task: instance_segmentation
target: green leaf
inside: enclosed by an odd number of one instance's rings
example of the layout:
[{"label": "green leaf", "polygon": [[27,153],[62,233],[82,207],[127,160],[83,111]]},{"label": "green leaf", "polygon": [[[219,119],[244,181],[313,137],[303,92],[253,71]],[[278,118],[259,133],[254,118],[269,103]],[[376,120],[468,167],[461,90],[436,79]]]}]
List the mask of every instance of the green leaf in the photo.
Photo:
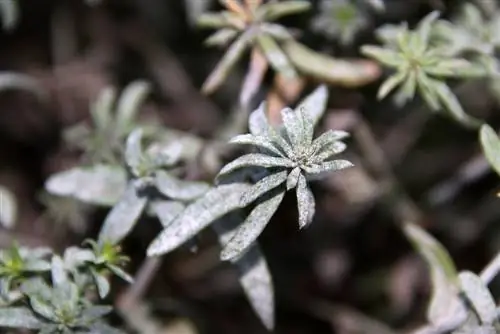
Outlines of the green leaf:
[{"label": "green leaf", "polygon": [[313,92],[308,95],[297,105],[296,110],[304,110],[311,121],[314,128],[316,126],[323,115],[326,109],[328,100],[328,90],[327,86],[323,84],[317,87]]},{"label": "green leaf", "polygon": [[125,281],[131,284],[134,283],[134,280],[131,275],[128,274],[123,270],[119,267],[115,265],[107,265],[108,269],[112,271],[115,275],[119,277]]},{"label": "green leaf", "polygon": [[403,71],[394,74],[384,81],[382,85],[380,87],[377,96],[378,99],[381,100],[383,99],[390,93],[399,85],[404,81],[407,76],[407,73]]},{"label": "green leaf", "polygon": [[361,47],[361,53],[366,56],[373,58],[381,63],[391,67],[398,67],[404,64],[405,60],[398,52],[377,46],[371,45],[365,45]]},{"label": "green leaf", "polygon": [[244,22],[236,15],[227,11],[224,11],[220,13],[205,13],[201,15],[197,21],[197,26],[201,28],[212,28],[216,29],[225,28],[238,28],[244,26]]},{"label": "green leaf", "polygon": [[5,187],[0,186],[0,224],[6,228],[11,228],[15,225],[17,218],[18,211],[17,204],[15,197],[10,190]]},{"label": "green leaf", "polygon": [[173,220],[182,213],[185,208],[185,205],[179,202],[175,201],[161,200],[163,201],[156,201],[150,204],[151,209],[158,218],[162,224],[163,228],[167,228]]},{"label": "green leaf", "polygon": [[433,25],[440,16],[440,12],[434,11],[424,17],[420,22],[417,28],[416,32],[416,36],[418,36],[419,42],[419,46],[416,52],[422,54],[425,50],[429,42]]},{"label": "green leaf", "polygon": [[280,18],[286,16],[299,13],[304,12],[310,9],[311,5],[308,1],[300,0],[288,0],[290,1],[276,2],[271,2],[260,6],[257,10],[256,15],[259,17],[263,18],[264,21],[272,21]]},{"label": "green leaf", "polygon": [[245,207],[269,191],[277,187],[285,182],[287,178],[288,171],[284,170],[270,175],[263,178],[255,184],[247,191],[242,195],[240,202],[241,207]]},{"label": "green leaf", "polygon": [[315,166],[306,166],[304,169],[307,174],[316,174],[334,171],[349,168],[354,166],[355,165],[346,160],[335,160],[331,161],[327,161]]},{"label": "green leaf", "polygon": [[259,27],[260,31],[268,35],[280,42],[292,39],[294,38],[292,34],[288,31],[288,29],[283,26],[279,24],[269,23],[261,23]]},{"label": "green leaf", "polygon": [[487,124],[483,124],[480,130],[480,140],[483,152],[487,160],[492,168],[500,175],[500,139],[494,130]]},{"label": "green leaf", "polygon": [[144,209],[147,203],[147,197],[138,195],[137,190],[137,182],[131,181],[127,187],[125,192],[118,203],[114,206],[107,216],[104,222],[99,235],[99,244],[108,241],[114,244],[118,243],[129,234],[136,223]]},{"label": "green leaf", "polygon": [[230,72],[234,66],[243,55],[246,49],[249,45],[253,37],[253,32],[249,31],[244,33],[237,39],[233,42],[215,68],[206,80],[203,85],[201,89],[204,94],[210,94],[217,90],[220,85],[225,81]]},{"label": "green leaf", "polygon": [[418,88],[420,93],[427,104],[431,109],[431,110],[436,111],[440,110],[441,106],[439,100],[439,98],[436,93],[434,86],[435,81],[427,76],[421,69],[417,73],[417,78]]},{"label": "green leaf", "polygon": [[240,202],[241,194],[249,189],[250,185],[242,183],[231,183],[233,184],[221,185],[208,191],[204,196],[187,206],[183,213],[178,217],[163,231],[153,241],[149,246],[147,252],[148,256],[152,256],[164,254],[173,250],[190,239],[215,220],[240,207]]},{"label": "green leaf", "polygon": [[176,200],[185,201],[191,201],[201,196],[208,191],[210,187],[207,183],[203,182],[193,181],[186,181],[178,179],[175,177],[164,171],[161,170],[156,172],[155,179],[155,184],[158,190],[163,194],[168,197]]},{"label": "green leaf", "polygon": [[12,307],[8,308],[0,308],[0,326],[3,327],[18,328],[35,329],[39,329],[43,323],[38,319],[35,316],[31,310],[25,307]]},{"label": "green leaf", "polygon": [[238,169],[246,167],[254,166],[265,167],[265,168],[274,167],[293,168],[295,163],[286,158],[268,156],[268,155],[257,153],[252,153],[250,154],[244,155],[234,160],[223,167],[219,173],[219,176],[230,173]]},{"label": "green leaf", "polygon": [[126,163],[136,175],[136,177],[140,177],[140,175],[137,175],[141,165],[142,165],[142,157],[143,155],[141,142],[143,133],[141,129],[136,129],[129,134],[126,141],[125,154],[125,159]]},{"label": "green leaf", "polygon": [[315,200],[313,195],[307,184],[306,178],[300,173],[298,180],[298,184],[296,190],[297,201],[299,216],[299,226],[301,229],[305,227],[311,223],[313,219],[315,212]]},{"label": "green leaf", "polygon": [[111,206],[117,203],[120,197],[124,193],[126,186],[126,173],[124,169],[118,166],[106,165],[96,165],[91,167],[78,167],[52,175],[47,180],[45,184],[45,188],[49,193],[59,196],[71,197],[79,200],[83,202],[106,206]]},{"label": "green leaf", "polygon": [[148,82],[137,80],[127,85],[121,94],[120,98],[117,103],[116,114],[116,130],[120,131],[120,133],[125,134],[132,125],[140,108],[139,107],[145,100],[151,90],[151,86]]},{"label": "green leaf", "polygon": [[473,273],[468,271],[464,271],[459,274],[459,278],[462,290],[472,305],[475,311],[478,315],[482,324],[486,324],[491,325],[496,321],[497,317],[495,301],[488,289],[482,281],[480,277]]},{"label": "green leaf", "polygon": [[284,157],[281,151],[275,147],[274,143],[271,142],[268,137],[264,136],[259,136],[251,134],[242,134],[232,138],[228,143],[234,144],[247,145],[251,145],[256,146],[262,149],[266,149],[279,156]]},{"label": "green leaf", "polygon": [[0,0],[0,11],[2,18],[2,26],[4,31],[10,31],[14,29],[17,25],[19,21],[20,11],[18,3],[16,0]]},{"label": "green leaf", "polygon": [[107,306],[95,305],[97,306],[92,306],[83,310],[82,313],[82,317],[85,321],[90,323],[100,319],[101,318],[110,313],[114,310],[111,306]]},{"label": "green leaf", "polygon": [[262,52],[273,68],[276,72],[281,73],[284,77],[289,78],[293,78],[297,76],[297,74],[293,66],[290,62],[287,56],[280,47],[274,39],[268,35],[264,34],[257,34],[257,44]]},{"label": "green leaf", "polygon": [[221,253],[220,257],[222,261],[230,260],[240,255],[247,250],[248,247],[251,246],[262,232],[278,208],[284,197],[285,192],[283,191],[264,201],[258,204],[254,208],[236,232],[234,236],[224,247]]},{"label": "green leaf", "polygon": [[110,285],[106,277],[100,274],[95,270],[91,268],[90,267],[90,271],[98,292],[100,298],[103,299],[109,294],[110,290]]},{"label": "green leaf", "polygon": [[105,87],[100,93],[96,101],[92,104],[91,109],[91,115],[93,120],[96,127],[99,132],[105,132],[111,124],[112,118],[111,112],[117,95],[116,90],[112,87]]},{"label": "green leaf", "polygon": [[53,307],[48,301],[43,299],[41,296],[37,295],[31,295],[33,296],[29,296],[30,305],[36,314],[37,314],[48,320],[55,322],[59,321],[58,317],[55,313],[55,311]]},{"label": "green leaf", "polygon": [[55,285],[59,285],[63,284],[68,281],[68,277],[67,273],[65,269],[65,265],[61,257],[55,254],[52,258],[51,269],[52,283]]},{"label": "green leaf", "polygon": [[267,107],[265,102],[262,102],[257,109],[252,112],[249,117],[249,122],[248,126],[251,134],[255,136],[264,136],[268,133],[269,129],[269,125],[266,114],[266,109]]},{"label": "green leaf", "polygon": [[237,37],[238,32],[236,29],[228,28],[224,28],[219,30],[207,38],[204,43],[207,46],[226,46]]},{"label": "green leaf", "polygon": [[454,305],[461,302],[458,296],[459,291],[458,284],[458,274],[452,259],[444,247],[428,233],[417,225],[410,223],[406,223],[403,227],[404,232],[411,242],[428,264],[432,280],[433,292],[427,315],[428,319],[433,323],[437,322],[447,315]]}]

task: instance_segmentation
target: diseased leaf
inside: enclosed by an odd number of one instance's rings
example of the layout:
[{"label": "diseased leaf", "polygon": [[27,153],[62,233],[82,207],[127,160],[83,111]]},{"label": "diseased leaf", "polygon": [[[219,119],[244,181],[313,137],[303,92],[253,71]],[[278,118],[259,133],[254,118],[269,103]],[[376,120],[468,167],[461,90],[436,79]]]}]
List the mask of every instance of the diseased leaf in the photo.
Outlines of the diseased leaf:
[{"label": "diseased leaf", "polygon": [[466,296],[471,303],[475,311],[483,324],[491,325],[495,322],[497,317],[495,301],[487,287],[477,275],[468,271],[464,271],[459,274],[458,277],[460,281],[461,287]]},{"label": "diseased leaf", "polygon": [[249,215],[238,229],[234,236],[224,247],[220,256],[221,260],[225,261],[230,260],[246,251],[248,247],[254,243],[278,208],[283,199],[285,192],[283,191],[264,201],[256,205]]},{"label": "diseased leaf", "polygon": [[114,206],[107,216],[99,233],[99,244],[107,241],[114,244],[118,243],[127,236],[134,226],[144,209],[147,203],[147,197],[142,196],[138,196],[136,182],[131,181],[127,187],[125,192],[118,203]]},{"label": "diseased leaf", "polygon": [[293,66],[290,62],[287,56],[283,51],[278,44],[273,38],[268,35],[264,34],[257,34],[257,44],[262,52],[273,68],[277,72],[281,73],[284,77],[289,78],[293,78],[297,76],[297,74]]},{"label": "diseased leaf", "polygon": [[297,148],[302,147],[302,140],[306,135],[301,118],[298,113],[293,110],[289,108],[281,109],[281,115],[286,131],[286,133],[292,147]]},{"label": "diseased leaf", "polygon": [[480,140],[483,152],[487,160],[492,168],[500,175],[500,139],[494,130],[487,124],[483,124],[480,130]]},{"label": "diseased leaf", "polygon": [[107,265],[108,269],[112,271],[115,275],[119,277],[125,281],[131,284],[134,283],[134,279],[122,269],[115,265]]},{"label": "diseased leaf", "polygon": [[377,96],[378,99],[381,100],[383,99],[390,93],[406,79],[407,73],[405,72],[397,72],[384,81],[384,82],[380,87]]},{"label": "diseased leaf", "polygon": [[240,157],[234,160],[223,167],[219,173],[219,176],[233,172],[233,171],[241,168],[253,166],[267,167],[279,167],[290,168],[294,167],[294,163],[290,160],[286,158],[274,157],[263,154],[257,153],[252,153]]},{"label": "diseased leaf", "polygon": [[45,188],[49,193],[59,196],[66,196],[74,198],[84,202],[89,203],[106,206],[111,206],[117,203],[120,197],[124,193],[126,186],[126,173],[124,169],[120,167],[109,165],[97,165],[90,167],[78,167],[52,175],[47,180],[45,184]]},{"label": "diseased leaf", "polygon": [[149,246],[147,252],[148,256],[152,256],[164,254],[171,251],[190,239],[200,231],[217,219],[234,210],[240,208],[240,202],[241,194],[249,189],[250,185],[243,183],[231,183],[233,184],[220,185],[210,190],[202,197],[186,207],[183,213],[174,220]]},{"label": "diseased leaf", "polygon": [[186,201],[190,201],[195,199],[201,196],[208,191],[210,187],[207,183],[203,182],[193,181],[186,181],[178,179],[175,177],[164,171],[161,170],[156,172],[155,179],[155,184],[159,191],[166,196],[173,199],[177,200]]},{"label": "diseased leaf", "polygon": [[210,94],[214,92],[225,80],[234,66],[243,55],[245,51],[253,37],[253,32],[245,32],[233,42],[215,68],[206,80],[201,89],[204,94]]},{"label": "diseased leaf", "polygon": [[255,184],[241,196],[240,205],[244,207],[256,200],[267,192],[277,187],[285,182],[287,178],[288,171],[285,170],[280,172],[272,174],[268,176],[263,178]]},{"label": "diseased leaf", "polygon": [[0,308],[0,326],[3,327],[18,328],[20,327],[28,329],[39,329],[43,323],[38,319],[35,316],[31,310],[25,307],[7,307],[5,308]]},{"label": "diseased leaf", "polygon": [[138,80],[127,85],[121,94],[120,98],[117,103],[116,114],[116,128],[123,133],[132,126],[134,120],[140,108],[139,107],[144,101],[151,90],[151,85],[145,81]]},{"label": "diseased leaf", "polygon": [[14,196],[6,187],[0,186],[0,224],[6,228],[11,228],[15,225],[17,218],[18,211],[17,204],[16,200]]},{"label": "diseased leaf", "polygon": [[296,190],[297,200],[299,215],[299,226],[301,229],[305,227],[311,223],[313,219],[315,212],[315,200],[313,195],[307,184],[305,177],[300,173],[298,180],[298,184]]}]

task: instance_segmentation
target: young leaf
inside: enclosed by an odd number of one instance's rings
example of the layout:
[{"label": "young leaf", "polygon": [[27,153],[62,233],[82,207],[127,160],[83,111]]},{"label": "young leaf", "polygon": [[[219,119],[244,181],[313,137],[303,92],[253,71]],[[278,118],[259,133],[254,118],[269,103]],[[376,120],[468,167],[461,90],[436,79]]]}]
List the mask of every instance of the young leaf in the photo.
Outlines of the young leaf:
[{"label": "young leaf", "polygon": [[267,224],[278,208],[283,199],[285,192],[283,191],[264,201],[256,205],[249,215],[238,229],[234,236],[224,247],[220,256],[221,260],[225,261],[230,260],[244,252],[254,242],[264,229]]},{"label": "young leaf", "polygon": [[234,144],[247,145],[251,145],[259,147],[268,150],[273,153],[279,156],[283,157],[283,155],[267,137],[263,136],[259,136],[251,134],[242,134],[232,138],[228,143]]},{"label": "young leaf", "polygon": [[147,82],[138,80],[131,83],[124,89],[117,103],[116,114],[116,128],[123,133],[129,128],[130,128],[139,110],[139,107],[144,101],[151,90],[151,85]]},{"label": "young leaf", "polygon": [[484,124],[480,130],[480,140],[483,152],[486,158],[490,165],[496,172],[496,173],[500,175],[500,139],[494,130],[488,125]]},{"label": "young leaf", "polygon": [[250,185],[242,183],[231,183],[233,184],[221,185],[208,191],[204,196],[187,206],[183,213],[179,216],[165,229],[160,234],[149,246],[147,252],[148,256],[152,256],[164,254],[171,251],[190,239],[199,232],[215,220],[240,207],[240,199],[243,192],[249,189]]},{"label": "young leaf", "polygon": [[43,324],[33,313],[29,308],[23,307],[8,307],[4,308],[0,308],[0,327],[20,328],[33,329],[39,329]]},{"label": "young leaf", "polygon": [[131,231],[144,209],[147,203],[147,197],[141,196],[137,193],[138,189],[137,183],[131,180],[125,192],[118,203],[114,206],[107,216],[104,222],[99,235],[99,242],[101,243],[107,241],[114,244],[118,243]]},{"label": "young leaf", "polygon": [[207,46],[226,46],[237,36],[238,32],[236,29],[228,28],[224,28],[219,30],[206,39],[204,43]]}]

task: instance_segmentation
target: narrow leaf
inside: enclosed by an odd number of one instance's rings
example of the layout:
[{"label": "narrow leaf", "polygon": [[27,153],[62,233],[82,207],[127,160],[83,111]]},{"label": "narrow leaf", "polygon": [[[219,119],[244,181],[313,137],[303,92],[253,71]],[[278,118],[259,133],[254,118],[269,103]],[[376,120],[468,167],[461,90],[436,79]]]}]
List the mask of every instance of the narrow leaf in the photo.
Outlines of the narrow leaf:
[{"label": "narrow leaf", "polygon": [[[141,129],[136,129],[129,134],[126,141],[125,156],[125,160],[128,166],[137,174],[136,170],[140,167],[142,158],[142,147],[141,142],[143,133]],[[137,177],[140,175],[136,175]]]},{"label": "narrow leaf", "polygon": [[323,115],[326,109],[328,100],[328,89],[326,85],[320,85],[311,93],[307,96],[297,105],[296,110],[305,110],[305,111],[312,122],[312,127],[316,126]]},{"label": "narrow leaf", "polygon": [[11,191],[6,188],[7,187],[0,186],[0,224],[6,228],[11,228],[15,225],[17,218],[18,211],[17,207],[17,203],[15,198]]},{"label": "narrow leaf", "polygon": [[203,182],[193,181],[187,181],[181,180],[162,170],[156,172],[155,179],[155,184],[159,191],[166,196],[173,199],[177,200],[186,201],[190,201],[195,199],[201,196],[208,191],[210,187],[207,183]]},{"label": "narrow leaf", "polygon": [[267,224],[278,208],[283,199],[285,192],[281,192],[268,199],[258,204],[257,204],[239,228],[232,239],[224,246],[220,256],[221,260],[225,261],[230,260],[240,255],[247,250],[248,247],[251,246],[262,232]]},{"label": "narrow leaf", "polygon": [[313,219],[315,212],[315,200],[313,195],[307,184],[305,177],[300,173],[298,180],[298,184],[296,190],[297,201],[299,216],[299,226],[301,229],[305,227],[311,223]]},{"label": "narrow leaf", "polygon": [[392,67],[398,67],[403,64],[404,64],[405,60],[400,54],[395,51],[377,46],[371,45],[365,45],[361,47],[361,53],[366,56],[370,57],[376,60],[385,65]]},{"label": "narrow leaf", "polygon": [[8,308],[0,308],[0,327],[20,328],[33,329],[38,329],[44,324],[36,317],[31,310],[25,307],[12,307]]},{"label": "narrow leaf", "polygon": [[52,256],[51,271],[52,281],[55,286],[63,284],[68,281],[68,277],[67,273],[65,269],[64,263],[61,257],[57,255]]},{"label": "narrow leaf", "polygon": [[261,6],[257,10],[256,15],[263,18],[264,21],[272,21],[280,18],[286,16],[299,13],[304,12],[310,9],[311,5],[308,1],[300,0],[290,0],[292,1],[276,2],[271,2]]},{"label": "narrow leaf", "polygon": [[377,94],[377,98],[380,100],[384,99],[387,95],[393,91],[397,86],[401,84],[406,77],[407,73],[403,71],[401,71],[396,73],[391,76],[381,85]]},{"label": "narrow leaf", "polygon": [[285,170],[280,172],[272,174],[268,176],[263,178],[255,184],[247,191],[242,195],[240,203],[241,207],[244,207],[256,200],[264,194],[269,191],[277,187],[286,181],[288,172],[289,171]]},{"label": "narrow leaf", "polygon": [[145,81],[137,80],[127,85],[121,94],[120,98],[117,103],[116,126],[118,131],[122,133],[132,126],[134,120],[140,108],[140,106],[144,101],[151,90],[151,85]]},{"label": "narrow leaf", "polygon": [[226,46],[237,37],[238,31],[234,29],[230,28],[224,28],[219,30],[210,36],[205,40],[204,44],[209,47],[212,46]]},{"label": "narrow leaf", "polygon": [[353,166],[355,165],[346,160],[332,160],[334,161],[329,161],[313,166],[308,166],[304,168],[307,174],[316,174],[328,172],[345,169]]},{"label": "narrow leaf", "polygon": [[258,136],[251,134],[243,134],[232,138],[232,139],[228,142],[232,144],[251,145],[266,149],[279,156],[283,157],[283,155],[267,137],[263,136]]},{"label": "narrow leaf", "polygon": [[287,56],[280,47],[274,39],[268,35],[264,34],[258,34],[257,37],[257,43],[260,49],[263,53],[275,71],[281,73],[284,77],[289,78],[293,78],[297,76],[297,74],[293,66],[290,62]]},{"label": "narrow leaf", "polygon": [[487,160],[492,168],[500,175],[500,139],[494,130],[488,125],[484,124],[480,130],[480,140],[483,152]]},{"label": "narrow leaf", "polygon": [[204,196],[187,206],[183,213],[178,217],[165,229],[154,240],[149,246],[147,252],[148,256],[152,256],[164,254],[171,251],[190,239],[199,232],[215,220],[240,207],[240,202],[241,194],[249,189],[250,185],[242,183],[231,183],[233,184],[221,185],[208,191]]},{"label": "narrow leaf", "polygon": [[107,268],[111,271],[117,276],[129,283],[132,284],[134,283],[134,278],[133,280],[132,276],[127,273],[122,269],[119,267],[115,265],[107,265]]},{"label": "narrow leaf", "polygon": [[279,167],[290,168],[294,167],[294,162],[286,158],[274,157],[262,154],[256,153],[252,153],[240,157],[234,160],[223,167],[219,173],[219,175],[227,174],[235,170],[246,167],[253,166],[257,166],[266,168],[273,167]]},{"label": "narrow leaf", "polygon": [[110,285],[106,277],[100,274],[95,270],[91,268],[91,274],[95,284],[100,298],[103,299],[109,294],[110,290]]},{"label": "narrow leaf", "polygon": [[147,202],[147,197],[137,195],[136,183],[133,181],[129,183],[125,192],[118,203],[114,206],[107,216],[104,222],[99,235],[99,242],[102,243],[106,241],[110,242],[114,244],[119,243],[131,231],[144,209]]},{"label": "narrow leaf", "polygon": [[468,271],[464,271],[459,274],[459,278],[462,290],[470,301],[475,311],[478,315],[481,321],[481,323],[489,325],[493,324],[497,318],[495,301],[487,287],[477,275]]},{"label": "narrow leaf", "polygon": [[96,101],[92,104],[91,109],[91,114],[94,124],[98,131],[105,131],[111,123],[111,119],[112,117],[111,113],[116,97],[116,90],[112,87],[105,87],[100,93]]}]

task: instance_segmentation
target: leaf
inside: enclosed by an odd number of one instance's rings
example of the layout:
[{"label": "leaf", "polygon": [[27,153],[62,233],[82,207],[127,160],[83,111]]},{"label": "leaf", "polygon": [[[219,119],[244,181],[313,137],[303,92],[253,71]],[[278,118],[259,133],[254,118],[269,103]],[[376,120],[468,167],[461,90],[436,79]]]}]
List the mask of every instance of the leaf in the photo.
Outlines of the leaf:
[{"label": "leaf", "polygon": [[427,317],[430,322],[435,323],[447,316],[453,305],[460,302],[458,295],[458,274],[452,259],[444,247],[428,233],[417,225],[410,223],[406,223],[403,227],[404,232],[415,248],[425,260],[429,267],[432,281],[433,291],[431,301],[428,308]]},{"label": "leaf", "polygon": [[434,88],[434,80],[429,78],[422,70],[417,71],[417,76],[418,88],[420,93],[427,104],[433,111],[439,111],[440,107],[439,97],[438,97]]},{"label": "leaf", "polygon": [[51,271],[52,281],[54,285],[59,285],[63,284],[68,281],[68,277],[64,266],[64,263],[61,257],[55,254],[52,258]]},{"label": "leaf", "polygon": [[229,16],[227,12],[217,13],[213,13],[209,12],[201,15],[200,16],[197,21],[197,26],[201,28],[212,28],[217,29],[230,27],[235,28],[232,21],[237,20],[242,20],[233,14]]},{"label": "leaf", "polygon": [[304,228],[312,222],[315,212],[315,200],[313,195],[307,184],[305,177],[300,173],[298,180],[298,184],[296,189],[297,201],[299,216],[299,225],[300,229]]},{"label": "leaf", "polygon": [[244,207],[256,200],[267,192],[277,187],[281,184],[285,182],[287,178],[288,171],[285,170],[280,172],[272,174],[263,178],[255,184],[247,191],[241,196],[240,205],[242,207]]},{"label": "leaf", "polygon": [[293,78],[297,76],[297,74],[293,66],[290,62],[287,56],[281,49],[274,39],[268,35],[264,34],[257,34],[257,44],[262,52],[273,68],[277,72],[281,73],[284,77],[289,78]]},{"label": "leaf", "polygon": [[224,82],[232,69],[239,59],[243,56],[244,52],[248,46],[253,37],[253,32],[245,32],[239,37],[234,41],[225,53],[223,57],[216,66],[204,83],[201,89],[203,94],[210,94],[217,90],[220,85]]},{"label": "leaf", "polygon": [[248,249],[248,247],[254,243],[278,208],[284,197],[285,192],[283,191],[264,201],[256,205],[249,215],[238,229],[234,236],[224,247],[221,253],[220,257],[222,261],[230,260],[238,256]]},{"label": "leaf", "polygon": [[328,90],[327,86],[323,84],[318,87],[301,101],[296,108],[296,110],[304,110],[312,122],[312,126],[315,127],[323,115],[327,106],[328,98]]},{"label": "leaf", "polygon": [[18,328],[35,329],[39,329],[43,324],[40,320],[36,318],[31,310],[25,307],[11,307],[7,308],[0,308],[0,326],[3,327]]},{"label": "leaf", "polygon": [[253,166],[257,166],[266,168],[273,167],[279,167],[290,168],[294,167],[294,163],[290,160],[286,158],[268,156],[268,155],[257,153],[251,153],[240,157],[225,165],[220,171],[218,175],[220,176],[234,171],[241,168]]},{"label": "leaf", "polygon": [[208,191],[210,187],[207,183],[203,182],[193,181],[186,181],[178,179],[164,171],[160,170],[155,173],[155,184],[159,191],[163,194],[168,197],[176,200],[187,201],[191,201],[201,196]]},{"label": "leaf", "polygon": [[346,160],[335,160],[331,161],[327,161],[315,166],[306,166],[304,169],[307,174],[316,174],[328,172],[345,169],[353,166],[355,165]]},{"label": "leaf", "polygon": [[237,37],[238,32],[236,29],[228,28],[224,28],[219,30],[207,38],[204,42],[205,46],[226,46]]},{"label": "leaf", "polygon": [[405,63],[405,59],[397,52],[393,50],[386,49],[378,46],[370,45],[365,45],[361,47],[361,53],[364,55],[374,59],[387,66],[394,67],[399,67]]},{"label": "leaf", "polygon": [[[255,311],[267,329],[272,330],[274,327],[274,289],[271,275],[265,258],[257,244],[250,246],[248,251],[230,261],[238,268],[239,276],[239,280],[247,297]],[[218,236],[220,245],[223,245],[232,239],[238,229],[238,225],[242,219],[239,213],[235,212],[219,220],[212,225]]]},{"label": "leaf", "polygon": [[115,265],[107,265],[108,269],[112,271],[115,275],[119,277],[125,281],[131,284],[134,283],[134,280],[131,275],[130,275],[123,270],[119,267]]},{"label": "leaf", "polygon": [[416,36],[418,36],[419,41],[421,45],[420,48],[416,50],[419,54],[423,53],[428,45],[431,34],[433,24],[437,20],[440,15],[439,11],[433,11],[427,15],[422,19],[418,25],[416,32]]},{"label": "leaf", "polygon": [[463,271],[458,276],[462,290],[470,301],[475,311],[478,315],[482,324],[486,324],[490,325],[494,323],[497,317],[495,301],[487,287],[477,275],[468,271]]},{"label": "leaf", "polygon": [[140,105],[144,102],[151,89],[151,85],[145,81],[137,80],[127,85],[121,94],[120,98],[117,103],[116,114],[116,129],[125,135],[125,131],[133,125],[133,122],[139,110]]},{"label": "leaf", "polygon": [[163,201],[156,201],[150,204],[150,206],[155,215],[158,217],[164,229],[165,228],[170,225],[170,224],[176,217],[180,215],[185,208],[185,205],[181,203],[176,201],[171,201],[165,200]]},{"label": "leaf", "polygon": [[290,0],[292,1],[276,2],[271,2],[259,7],[257,10],[256,14],[258,17],[262,17],[264,21],[272,21],[278,19],[282,17],[307,11],[311,8],[311,4],[307,1],[301,0]]},{"label": "leaf", "polygon": [[300,167],[296,167],[288,174],[286,182],[286,186],[287,190],[290,190],[297,186],[298,181],[300,174],[301,176],[301,171],[302,171]]},{"label": "leaf", "polygon": [[100,298],[103,299],[109,294],[110,290],[110,285],[106,277],[98,273],[95,269],[91,268],[90,267],[90,271],[98,292]]},{"label": "leaf", "polygon": [[266,102],[262,102],[257,109],[252,112],[249,117],[249,123],[248,125],[250,133],[255,136],[265,136],[268,132],[269,128],[269,124],[267,118],[265,110],[266,110]]},{"label": "leaf", "polygon": [[377,99],[381,100],[383,99],[405,80],[407,73],[403,71],[395,73],[386,80],[384,82],[380,87],[377,94]]},{"label": "leaf", "polygon": [[33,309],[35,313],[41,316],[46,319],[54,322],[58,322],[58,317],[55,313],[55,311],[51,304],[46,300],[39,295],[31,295],[33,296],[29,296],[29,300],[31,308]]},{"label": "leaf", "polygon": [[87,203],[91,203],[106,206],[111,206],[117,203],[126,188],[126,173],[124,169],[120,167],[109,165],[96,165],[91,167],[78,167],[52,175],[47,180],[45,184],[45,189],[50,193],[54,195],[71,197]]},{"label": "leaf", "polygon": [[15,225],[17,218],[18,211],[17,204],[16,200],[13,194],[6,187],[0,186],[0,224],[6,228],[11,228]]},{"label": "leaf", "polygon": [[126,141],[125,152],[125,162],[138,178],[138,170],[142,163],[142,155],[143,157],[141,141],[143,133],[141,129],[136,129],[129,134]]},{"label": "leaf", "polygon": [[112,116],[111,113],[114,103],[116,99],[116,90],[112,87],[105,87],[100,93],[96,101],[92,104],[91,109],[91,115],[94,122],[96,128],[99,132],[103,132],[107,130],[111,123]]},{"label": "leaf", "polygon": [[[35,95],[41,99],[47,99],[47,92],[41,86],[39,82],[30,76],[19,73],[6,71],[2,71],[0,74],[0,92],[10,90],[24,90],[31,93]],[[7,0],[0,0],[0,4],[2,3],[1,1],[9,1]]]},{"label": "leaf", "polygon": [[20,11],[18,3],[16,0],[0,0],[0,12],[2,16],[2,28],[6,31],[10,31],[14,29],[17,25],[19,21]]},{"label": "leaf", "polygon": [[131,181],[127,187],[125,192],[118,203],[114,206],[107,216],[99,233],[99,244],[107,241],[114,244],[119,243],[131,231],[145,207],[147,203],[147,197],[139,196],[137,192],[136,182]]},{"label": "leaf", "polygon": [[500,139],[494,130],[487,124],[483,124],[480,130],[480,140],[482,148],[484,154],[491,167],[500,175]]},{"label": "leaf", "polygon": [[241,194],[249,189],[250,185],[243,183],[231,183],[233,184],[220,185],[210,190],[202,197],[186,207],[183,213],[178,217],[165,229],[157,236],[149,246],[147,252],[148,256],[152,256],[164,254],[171,251],[190,239],[199,232],[215,220],[240,207],[240,202]]},{"label": "leaf", "polygon": [[251,134],[242,134],[232,138],[229,142],[230,144],[251,145],[256,146],[262,149],[266,149],[279,156],[283,157],[283,155],[266,136],[259,136]]}]

